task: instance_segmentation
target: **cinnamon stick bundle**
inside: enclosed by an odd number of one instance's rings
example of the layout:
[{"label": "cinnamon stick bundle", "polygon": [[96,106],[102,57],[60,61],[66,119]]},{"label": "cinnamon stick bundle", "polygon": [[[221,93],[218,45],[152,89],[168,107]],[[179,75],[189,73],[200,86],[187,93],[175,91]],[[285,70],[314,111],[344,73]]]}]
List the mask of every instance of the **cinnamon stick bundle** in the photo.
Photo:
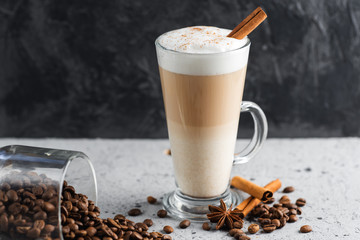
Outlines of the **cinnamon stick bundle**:
[{"label": "cinnamon stick bundle", "polygon": [[259,199],[263,201],[265,201],[273,196],[273,193],[269,190],[260,186],[259,186],[254,183],[243,178],[239,176],[234,176],[231,181],[231,185],[236,188],[249,194],[254,197]]},{"label": "cinnamon stick bundle", "polygon": [[[257,198],[251,196],[245,200],[236,207],[238,209],[242,212],[240,216],[242,218],[246,217],[249,212],[261,202],[261,200]],[[281,187],[281,181],[278,179],[276,179],[265,186],[265,188],[269,190],[274,193],[275,192]]]}]

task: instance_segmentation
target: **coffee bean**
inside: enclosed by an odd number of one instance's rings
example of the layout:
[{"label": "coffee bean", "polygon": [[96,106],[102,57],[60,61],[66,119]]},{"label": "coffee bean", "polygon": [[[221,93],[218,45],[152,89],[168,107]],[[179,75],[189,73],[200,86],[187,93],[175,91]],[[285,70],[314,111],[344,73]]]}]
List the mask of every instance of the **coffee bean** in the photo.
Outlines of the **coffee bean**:
[{"label": "coffee bean", "polygon": [[242,235],[237,238],[235,239],[242,240],[250,240],[251,238],[245,235]]},{"label": "coffee bean", "polygon": [[284,217],[280,219],[280,227],[278,228],[281,228],[285,226],[287,222],[286,217]]},{"label": "coffee bean", "polygon": [[39,228],[37,229],[43,230],[43,229],[45,226],[45,221],[43,220],[36,220],[33,225],[34,228]]},{"label": "coffee bean", "polygon": [[252,234],[254,234],[259,231],[259,225],[255,224],[251,224],[248,228],[248,232]]},{"label": "coffee bean", "polygon": [[110,218],[107,218],[107,221],[109,225],[115,227],[119,229],[121,228],[118,223],[114,220]]},{"label": "coffee bean", "polygon": [[235,236],[235,234],[244,234],[244,232],[240,229],[236,229],[234,228],[230,230],[229,233],[230,236]]},{"label": "coffee bean", "polygon": [[233,222],[233,228],[237,229],[241,229],[243,226],[243,222],[241,221],[237,221]]},{"label": "coffee bean", "polygon": [[54,205],[48,202],[45,202],[43,205],[43,209],[47,212],[49,213],[55,211],[56,209]]},{"label": "coffee bean", "polygon": [[290,186],[286,187],[283,189],[284,194],[285,193],[290,193],[294,191],[296,189],[294,187]]},{"label": "coffee bean", "polygon": [[142,214],[141,210],[137,208],[136,208],[129,210],[128,213],[129,216],[137,216]]},{"label": "coffee bean", "polygon": [[52,233],[55,229],[55,226],[50,224],[49,224],[45,225],[45,226],[43,230],[43,233],[48,234]]},{"label": "coffee bean", "polygon": [[211,229],[211,227],[209,223],[207,222],[205,222],[205,224],[204,222],[202,226],[203,230],[210,231]]},{"label": "coffee bean", "polygon": [[273,197],[269,199],[265,202],[267,204],[271,204],[275,202],[275,198]]},{"label": "coffee bean", "polygon": [[131,239],[138,240],[142,240],[143,238],[141,234],[137,232],[132,232],[131,237]]},{"label": "coffee bean", "polygon": [[274,204],[273,207],[275,208],[282,207],[282,204],[280,203],[276,203],[278,204]]},{"label": "coffee bean", "polygon": [[157,212],[157,216],[161,218],[165,218],[167,215],[167,211],[162,209]]},{"label": "coffee bean", "polygon": [[276,231],[276,226],[273,224],[269,224],[264,226],[263,227],[264,232],[269,233],[274,231],[275,229]]},{"label": "coffee bean", "polygon": [[67,225],[68,226],[63,226],[62,229],[62,233],[65,235],[69,233],[71,231],[69,226]]},{"label": "coffee bean", "polygon": [[179,227],[183,229],[184,229],[190,226],[191,222],[188,220],[184,220],[180,222]]},{"label": "coffee bean", "polygon": [[8,227],[9,223],[8,218],[6,214],[2,214],[0,218],[0,231],[2,232],[6,232],[8,231]]},{"label": "coffee bean", "polygon": [[302,210],[299,206],[297,209],[298,210],[296,210],[298,215],[301,215],[302,214]]},{"label": "coffee bean", "polygon": [[167,235],[163,235],[161,238],[161,240],[171,240],[172,239],[171,236]]},{"label": "coffee bean", "polygon": [[297,221],[298,219],[296,215],[290,215],[289,218],[288,222],[292,223]]},{"label": "coffee bean", "polygon": [[43,211],[38,211],[40,212],[35,213],[33,217],[35,221],[36,220],[45,220],[47,217],[47,213]]},{"label": "coffee bean", "polygon": [[279,219],[272,219],[271,222],[271,224],[275,225],[277,229],[278,228],[279,228],[281,224]]},{"label": "coffee bean", "polygon": [[20,214],[22,207],[20,203],[15,203],[11,204],[8,208],[9,212],[14,215]]},{"label": "coffee bean", "polygon": [[39,237],[40,235],[41,230],[37,228],[33,228],[31,229],[27,232],[26,236],[31,239],[35,239]]},{"label": "coffee bean", "polygon": [[269,218],[258,218],[259,223],[263,226],[266,225],[271,224],[271,219]]},{"label": "coffee bean", "polygon": [[40,186],[36,186],[32,188],[32,193],[36,196],[41,196],[44,192],[42,187]]},{"label": "coffee bean", "polygon": [[286,204],[290,203],[290,199],[287,195],[283,195],[280,199],[279,202],[282,204]]},{"label": "coffee bean", "polygon": [[294,209],[290,209],[288,215],[296,215],[297,214],[297,210]]},{"label": "coffee bean", "polygon": [[12,190],[7,191],[6,196],[8,197],[8,201],[13,202],[17,202],[19,198],[18,197],[17,192],[11,189]]},{"label": "coffee bean", "polygon": [[274,219],[278,219],[282,218],[284,214],[283,213],[283,212],[278,209],[276,209],[273,213],[271,218]]},{"label": "coffee bean", "polygon": [[16,229],[16,231],[20,234],[24,235],[32,228],[29,226],[17,226]]},{"label": "coffee bean", "polygon": [[151,204],[155,204],[157,201],[157,199],[152,196],[148,196],[147,199],[148,203]]},{"label": "coffee bean", "polygon": [[300,230],[301,233],[308,233],[312,231],[312,230],[311,226],[307,225],[305,225],[301,227]]},{"label": "coffee bean", "polygon": [[75,233],[76,236],[79,237],[83,237],[87,235],[87,231],[85,230],[76,230]]},{"label": "coffee bean", "polygon": [[172,227],[167,225],[168,226],[164,226],[163,231],[168,234],[172,233],[174,231]]},{"label": "coffee bean", "polygon": [[291,209],[297,209],[298,208],[296,204],[288,203],[284,204],[282,205],[290,210]]},{"label": "coffee bean", "polygon": [[71,224],[67,225],[69,226],[71,231],[75,232],[75,231],[79,230],[79,226],[78,225],[74,223],[75,224]]},{"label": "coffee bean", "polygon": [[305,206],[306,202],[306,200],[304,198],[300,198],[296,200],[296,205],[300,207],[301,207]]},{"label": "coffee bean", "polygon": [[153,225],[153,221],[150,219],[146,219],[142,222],[145,224],[149,227],[151,227]]}]

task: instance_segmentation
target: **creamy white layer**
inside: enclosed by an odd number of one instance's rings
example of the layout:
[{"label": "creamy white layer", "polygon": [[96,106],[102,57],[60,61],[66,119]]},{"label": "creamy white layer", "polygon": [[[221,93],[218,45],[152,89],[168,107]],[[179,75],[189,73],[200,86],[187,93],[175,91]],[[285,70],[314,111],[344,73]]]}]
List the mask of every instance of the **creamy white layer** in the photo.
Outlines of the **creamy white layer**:
[{"label": "creamy white layer", "polygon": [[214,75],[230,73],[239,70],[247,64],[250,42],[247,37],[241,40],[226,37],[231,30],[213,27],[203,26],[194,26],[180,29],[168,32],[162,35],[156,40],[157,48],[157,53],[159,66],[169,71],[176,73],[194,75]]},{"label": "creamy white layer", "polygon": [[238,119],[234,119],[234,121],[226,124],[212,127],[187,127],[168,119],[167,121],[169,129],[169,133],[176,180],[181,189],[184,194],[195,197],[209,198],[221,195],[227,189],[229,182],[232,165],[233,165],[234,153],[238,124]]}]

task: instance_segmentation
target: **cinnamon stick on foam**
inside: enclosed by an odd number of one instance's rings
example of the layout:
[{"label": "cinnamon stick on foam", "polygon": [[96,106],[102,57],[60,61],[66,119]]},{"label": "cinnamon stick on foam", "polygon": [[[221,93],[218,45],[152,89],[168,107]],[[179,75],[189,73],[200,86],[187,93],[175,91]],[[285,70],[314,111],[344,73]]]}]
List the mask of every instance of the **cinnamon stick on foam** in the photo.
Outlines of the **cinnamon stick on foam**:
[{"label": "cinnamon stick on foam", "polygon": [[226,36],[238,39],[242,39],[248,35],[258,26],[264,21],[267,17],[266,13],[260,8],[262,7],[258,7],[238,25],[233,29],[231,33]]},{"label": "cinnamon stick on foam", "polygon": [[[246,217],[249,212],[261,202],[261,200],[257,198],[255,198],[251,196],[238,205],[236,208],[242,211],[241,215],[239,216],[242,218]],[[271,191],[272,192],[276,192],[281,186],[281,181],[278,179],[276,179],[265,186],[265,188]]]},{"label": "cinnamon stick on foam", "polygon": [[260,186],[259,186],[254,183],[243,178],[239,176],[234,176],[231,181],[231,185],[238,189],[247,193],[254,197],[259,199],[263,201],[265,201],[273,196],[273,193],[269,190]]}]

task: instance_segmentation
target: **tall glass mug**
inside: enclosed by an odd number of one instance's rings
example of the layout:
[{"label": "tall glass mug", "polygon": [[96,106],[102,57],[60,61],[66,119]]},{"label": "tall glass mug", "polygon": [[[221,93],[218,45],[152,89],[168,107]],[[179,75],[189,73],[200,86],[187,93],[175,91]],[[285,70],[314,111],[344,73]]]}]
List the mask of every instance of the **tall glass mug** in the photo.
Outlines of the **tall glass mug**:
[{"label": "tall glass mug", "polygon": [[[204,220],[208,211],[208,205],[218,205],[221,198],[228,206],[232,203],[235,207],[241,201],[241,197],[234,191],[230,191],[229,183],[232,165],[248,162],[259,150],[267,136],[267,122],[264,113],[254,102],[242,101],[243,91],[250,45],[250,40],[246,38],[246,44],[237,49],[216,53],[189,53],[170,50],[161,45],[159,40],[160,36],[155,42],[166,114],[167,123],[175,174],[177,189],[164,197],[163,203],[166,210],[174,217],[196,220]],[[250,112],[254,120],[255,132],[251,142],[242,152],[234,155],[240,112]]]}]

